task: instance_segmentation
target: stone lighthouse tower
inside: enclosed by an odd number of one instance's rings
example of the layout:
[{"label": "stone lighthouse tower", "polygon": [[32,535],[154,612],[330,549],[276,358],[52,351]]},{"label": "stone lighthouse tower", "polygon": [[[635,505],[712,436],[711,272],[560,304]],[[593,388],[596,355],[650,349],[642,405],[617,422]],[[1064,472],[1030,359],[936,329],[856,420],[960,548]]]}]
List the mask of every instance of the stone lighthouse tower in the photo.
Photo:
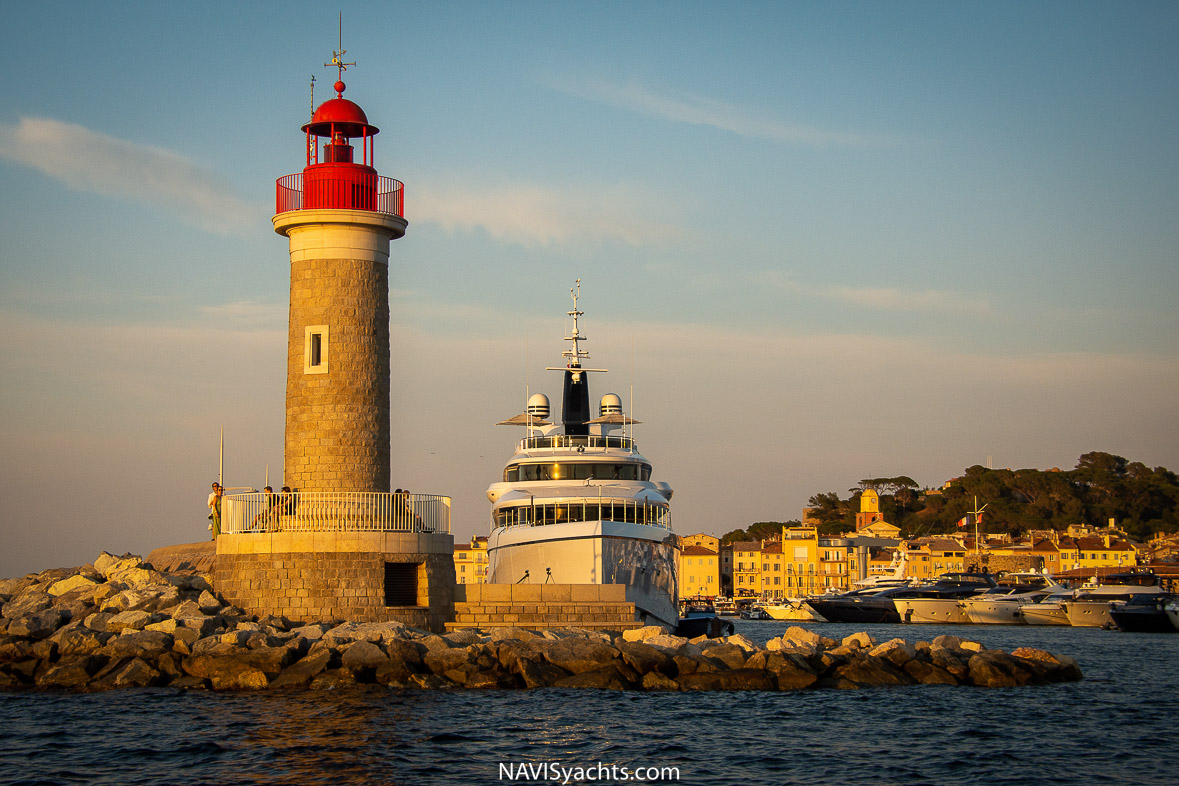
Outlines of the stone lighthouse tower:
[{"label": "stone lighthouse tower", "polygon": [[374,139],[379,129],[370,123],[359,105],[343,97],[345,85],[341,79],[333,85],[337,96],[320,105],[306,126],[306,165],[303,172],[279,180],[274,230],[289,238],[291,267],[284,465],[284,483],[299,491],[390,491],[390,364],[388,286],[390,241],[402,237],[408,224],[403,215],[403,184],[378,174],[373,165]]},{"label": "stone lighthouse tower", "polygon": [[398,621],[439,632],[453,616],[454,569],[449,496],[390,492],[390,420],[389,243],[405,234],[403,184],[378,174],[372,163],[377,131],[359,105],[344,97],[342,47],[331,63],[339,69],[334,96],[316,108],[309,123],[303,125],[305,168],[277,180],[274,230],[290,240],[290,292],[284,474],[290,493],[230,495],[222,499],[222,533],[217,539],[214,584],[223,599],[259,615],[276,615],[292,620]]}]

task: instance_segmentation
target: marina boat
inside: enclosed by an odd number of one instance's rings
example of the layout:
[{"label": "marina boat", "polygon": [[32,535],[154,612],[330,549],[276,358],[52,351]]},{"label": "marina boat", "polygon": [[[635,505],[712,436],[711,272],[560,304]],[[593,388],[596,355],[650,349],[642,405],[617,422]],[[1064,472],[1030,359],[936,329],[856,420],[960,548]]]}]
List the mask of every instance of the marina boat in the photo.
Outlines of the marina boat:
[{"label": "marina boat", "polygon": [[1063,602],[1068,595],[1063,595],[1058,593],[1036,602],[1025,604],[1020,609],[1020,616],[1028,625],[1051,625],[1066,626],[1071,625]]},{"label": "marina boat", "polygon": [[602,397],[597,418],[590,411],[589,375],[603,370],[583,367],[590,354],[579,345],[587,338],[580,333],[578,304],[580,279],[572,295],[570,348],[564,351],[565,365],[550,369],[563,373],[561,420],[551,423],[549,398],[540,392],[528,397],[525,412],[499,424],[525,428],[525,435],[504,467],[502,480],[488,487],[492,522],[488,545],[488,583],[622,584],[628,602],[635,603],[637,620],[674,628],[678,625],[677,542],[671,528],[669,503],[673,493],[668,483],[651,481],[652,464],[639,452],[631,430],[636,422],[624,414],[620,397],[611,393]]},{"label": "marina boat", "polygon": [[1110,575],[1099,579],[1099,583],[1085,586],[1076,592],[1073,598],[1063,602],[1070,626],[1112,628],[1115,624],[1110,612],[1111,604],[1120,604],[1139,596],[1157,596],[1163,594],[1157,578],[1152,572],[1129,572]]},{"label": "marina boat", "polygon": [[1164,610],[1174,628],[1179,632],[1179,601],[1173,599],[1164,604]]},{"label": "marina boat", "polygon": [[715,613],[719,616],[723,616],[736,617],[740,616],[740,610],[735,600],[723,596],[719,596],[714,599]]},{"label": "marina boat", "polygon": [[961,599],[959,603],[969,622],[977,624],[1028,624],[1021,611],[1025,605],[1036,603],[1064,589],[1049,577],[1035,573],[1006,574],[999,581],[999,586],[991,591]]},{"label": "marina boat", "polygon": [[778,603],[768,604],[764,607],[766,613],[771,619],[797,621],[823,621],[811,607],[805,603],[803,599],[788,598],[782,600]]},{"label": "marina boat", "polygon": [[897,584],[882,589],[878,586],[863,588],[836,595],[805,598],[804,603],[825,620],[833,622],[874,623],[896,623],[901,621],[893,598],[905,593],[914,592],[914,587],[908,584]]},{"label": "marina boat", "polygon": [[1119,630],[1131,632],[1175,632],[1176,629],[1166,611],[1166,604],[1173,599],[1167,595],[1139,595],[1128,601],[1111,603],[1109,613],[1113,622]]},{"label": "marina boat", "polygon": [[907,594],[901,594],[894,598],[896,611],[901,621],[907,623],[970,623],[969,619],[959,601],[992,590],[998,586],[991,574],[970,573],[943,573],[934,584],[918,588]]}]

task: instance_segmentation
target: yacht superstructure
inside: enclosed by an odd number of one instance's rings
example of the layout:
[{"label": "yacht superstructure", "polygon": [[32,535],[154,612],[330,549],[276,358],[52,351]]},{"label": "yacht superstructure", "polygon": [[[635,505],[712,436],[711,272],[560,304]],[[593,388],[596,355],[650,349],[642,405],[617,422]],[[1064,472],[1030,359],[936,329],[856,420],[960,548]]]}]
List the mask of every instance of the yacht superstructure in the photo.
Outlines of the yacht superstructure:
[{"label": "yacht superstructure", "polygon": [[678,621],[677,544],[671,529],[669,504],[673,491],[666,483],[651,481],[651,463],[639,452],[630,428],[638,422],[623,414],[621,398],[611,393],[602,397],[597,417],[591,417],[588,376],[606,370],[583,367],[590,354],[579,347],[581,342],[578,280],[572,295],[570,348],[564,351],[565,365],[554,369],[563,373],[563,392],[560,422],[550,421],[549,398],[540,392],[529,396],[525,412],[499,423],[527,429],[504,469],[502,480],[491,485],[486,493],[491,505],[491,532],[488,544],[488,583],[623,584],[640,620],[675,627]]}]

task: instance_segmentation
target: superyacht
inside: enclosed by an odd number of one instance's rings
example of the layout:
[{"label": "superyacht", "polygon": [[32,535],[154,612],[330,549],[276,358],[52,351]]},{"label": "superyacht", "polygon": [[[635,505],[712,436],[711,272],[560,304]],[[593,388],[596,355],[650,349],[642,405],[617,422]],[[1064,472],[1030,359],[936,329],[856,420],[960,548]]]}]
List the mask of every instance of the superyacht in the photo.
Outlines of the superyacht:
[{"label": "superyacht", "polygon": [[491,532],[488,544],[488,583],[624,584],[627,602],[634,602],[638,621],[675,628],[678,621],[677,540],[671,529],[669,503],[673,492],[667,483],[651,481],[651,463],[639,452],[631,431],[636,421],[624,414],[620,397],[609,393],[601,398],[597,417],[591,417],[588,376],[606,370],[583,367],[590,354],[579,346],[587,338],[580,333],[578,304],[580,279],[572,295],[570,348],[564,351],[565,366],[546,369],[563,372],[563,390],[560,421],[550,421],[550,401],[542,392],[529,396],[523,413],[497,424],[521,427],[526,431],[504,469],[502,479],[486,490],[491,507]]}]

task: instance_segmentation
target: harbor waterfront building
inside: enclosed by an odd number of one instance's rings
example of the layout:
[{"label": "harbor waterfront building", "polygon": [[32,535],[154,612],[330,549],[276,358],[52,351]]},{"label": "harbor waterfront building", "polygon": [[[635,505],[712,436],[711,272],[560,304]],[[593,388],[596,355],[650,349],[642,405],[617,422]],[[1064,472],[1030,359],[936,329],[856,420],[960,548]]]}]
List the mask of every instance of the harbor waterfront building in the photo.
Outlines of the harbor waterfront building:
[{"label": "harbor waterfront building", "polygon": [[720,560],[717,551],[700,545],[681,546],[678,571],[680,599],[710,599],[720,594]]},{"label": "harbor waterfront building", "polygon": [[456,583],[461,585],[466,584],[481,584],[486,582],[488,562],[487,544],[489,539],[485,536],[473,536],[469,543],[458,543],[453,547]]},{"label": "harbor waterfront building", "polygon": [[217,538],[216,585],[224,600],[259,615],[274,614],[297,620],[397,621],[438,631],[453,617],[454,567],[449,498],[391,490],[389,292],[390,242],[405,235],[404,188],[399,181],[379,175],[374,166],[374,139],[378,131],[358,105],[345,97],[343,51],[332,59],[338,71],[334,97],[322,103],[303,127],[304,170],[277,179],[274,231],[289,240],[290,287],[283,482],[291,489],[280,494],[235,494],[224,499],[222,534]]}]

